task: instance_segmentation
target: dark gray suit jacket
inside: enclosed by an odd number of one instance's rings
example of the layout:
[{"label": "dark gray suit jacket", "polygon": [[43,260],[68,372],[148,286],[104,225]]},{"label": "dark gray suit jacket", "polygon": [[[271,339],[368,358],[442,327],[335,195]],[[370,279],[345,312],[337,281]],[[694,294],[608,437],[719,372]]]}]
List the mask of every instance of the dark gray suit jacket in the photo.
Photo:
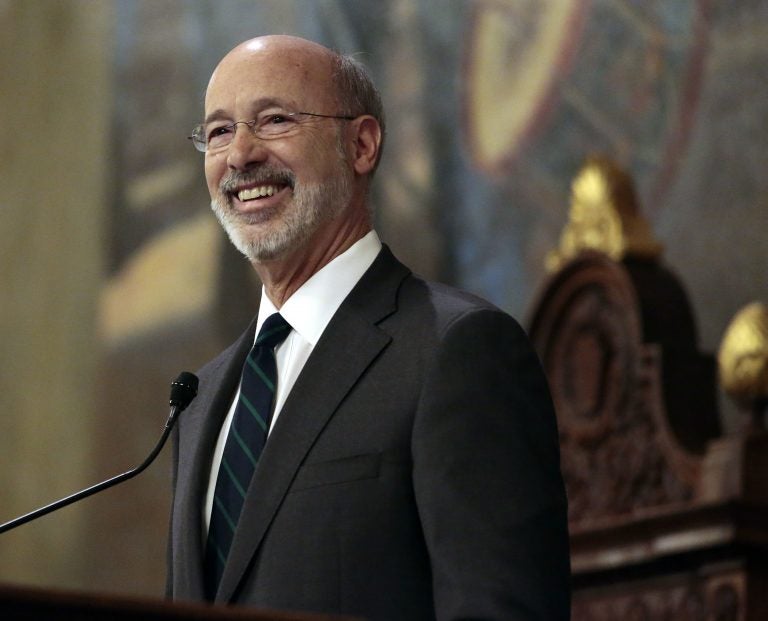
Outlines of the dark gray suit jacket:
[{"label": "dark gray suit jacket", "polygon": [[[548,389],[539,364],[521,328],[511,317],[475,296],[416,278],[385,247],[332,319],[297,380],[272,431],[253,478],[216,601],[268,608],[350,614],[385,620],[436,619],[569,619],[569,574],[566,500],[560,471],[557,429]],[[200,371],[200,394],[179,420],[174,461],[174,496],[170,529],[168,594],[175,599],[203,599],[203,545],[202,509],[214,444],[254,336],[253,324],[240,339]]]}]

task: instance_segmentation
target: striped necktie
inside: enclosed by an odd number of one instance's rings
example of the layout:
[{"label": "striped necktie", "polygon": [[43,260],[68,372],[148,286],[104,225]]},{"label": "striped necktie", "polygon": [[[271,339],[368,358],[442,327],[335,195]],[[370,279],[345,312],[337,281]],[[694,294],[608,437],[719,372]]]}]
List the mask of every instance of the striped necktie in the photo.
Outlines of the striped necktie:
[{"label": "striped necktie", "polygon": [[274,348],[284,340],[291,330],[291,326],[276,312],[265,321],[243,367],[239,398],[226,442],[216,484],[207,542],[205,564],[205,585],[208,599],[213,600],[221,578],[250,482],[267,438],[275,392],[277,376]]}]

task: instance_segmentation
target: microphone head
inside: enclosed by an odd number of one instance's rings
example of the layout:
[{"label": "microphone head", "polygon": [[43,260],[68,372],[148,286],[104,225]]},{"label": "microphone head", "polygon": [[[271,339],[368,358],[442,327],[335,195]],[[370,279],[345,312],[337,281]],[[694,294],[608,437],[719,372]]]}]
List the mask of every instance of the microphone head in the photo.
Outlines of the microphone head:
[{"label": "microphone head", "polygon": [[179,376],[171,383],[170,401],[170,405],[176,407],[182,412],[191,402],[197,394],[198,384],[198,380],[197,376],[189,372],[181,372]]}]

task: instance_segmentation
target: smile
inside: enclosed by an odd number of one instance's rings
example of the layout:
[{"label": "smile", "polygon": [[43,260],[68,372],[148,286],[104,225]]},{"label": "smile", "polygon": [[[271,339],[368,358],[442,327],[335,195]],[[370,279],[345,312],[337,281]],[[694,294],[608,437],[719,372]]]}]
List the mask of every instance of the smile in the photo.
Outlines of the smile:
[{"label": "smile", "polygon": [[260,185],[250,188],[242,189],[237,192],[237,197],[240,201],[244,202],[266,197],[270,197],[276,194],[283,186],[271,185]]}]

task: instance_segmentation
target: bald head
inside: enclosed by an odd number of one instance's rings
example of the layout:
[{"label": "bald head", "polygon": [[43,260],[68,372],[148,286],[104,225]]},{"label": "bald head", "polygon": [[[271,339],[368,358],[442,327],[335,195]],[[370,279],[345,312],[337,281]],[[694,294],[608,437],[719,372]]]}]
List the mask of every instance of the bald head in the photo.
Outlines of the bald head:
[{"label": "bald head", "polygon": [[290,35],[267,35],[248,40],[241,43],[231,50],[222,60],[220,65],[231,59],[243,58],[266,53],[273,53],[289,55],[298,60],[327,62],[329,67],[337,53],[330,49],[313,41]]},{"label": "bald head", "polygon": [[333,66],[333,52],[318,44],[296,37],[280,35],[273,35],[252,39],[238,45],[223,58],[212,75],[207,92],[207,96],[223,81],[240,82],[247,80],[254,71],[267,72],[267,78],[277,81],[282,78],[290,77],[303,83],[308,91],[327,94],[327,98],[332,98]]},{"label": "bald head", "polygon": [[231,50],[224,58],[222,62],[231,56],[242,54],[252,54],[272,50],[284,53],[293,53],[299,55],[311,56],[319,58],[324,57],[329,59],[337,54],[332,50],[320,44],[303,38],[290,35],[266,35],[244,41]]}]

